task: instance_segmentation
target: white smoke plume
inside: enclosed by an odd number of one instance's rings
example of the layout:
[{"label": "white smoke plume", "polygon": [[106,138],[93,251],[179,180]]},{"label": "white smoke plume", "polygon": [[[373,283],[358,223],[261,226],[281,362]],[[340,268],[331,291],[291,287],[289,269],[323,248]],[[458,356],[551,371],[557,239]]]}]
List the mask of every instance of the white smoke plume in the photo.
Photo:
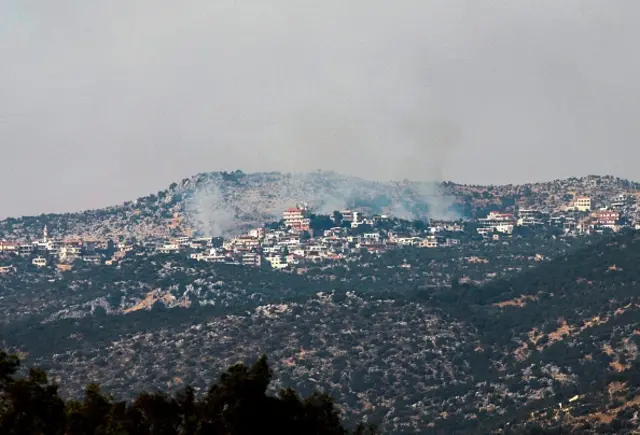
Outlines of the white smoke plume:
[{"label": "white smoke plume", "polygon": [[[350,0],[211,0],[0,1],[0,140],[4,165],[30,171],[0,171],[0,192],[1,216],[97,208],[142,196],[187,175],[216,170],[311,172],[319,168],[376,180],[414,180],[441,181],[443,177],[466,183],[523,183],[589,173],[610,173],[638,179],[640,127],[640,93],[637,48],[639,1],[565,0],[560,1]],[[427,189],[441,215],[447,200]],[[345,195],[337,190],[334,197],[339,204]],[[465,139],[447,139],[448,131]],[[605,143],[611,152],[601,152]]]},{"label": "white smoke plume", "polygon": [[185,212],[194,230],[202,236],[207,237],[213,237],[224,236],[236,230],[237,226],[236,221],[236,215],[234,210],[226,200],[216,180],[205,183],[199,184],[190,197],[185,200]]}]

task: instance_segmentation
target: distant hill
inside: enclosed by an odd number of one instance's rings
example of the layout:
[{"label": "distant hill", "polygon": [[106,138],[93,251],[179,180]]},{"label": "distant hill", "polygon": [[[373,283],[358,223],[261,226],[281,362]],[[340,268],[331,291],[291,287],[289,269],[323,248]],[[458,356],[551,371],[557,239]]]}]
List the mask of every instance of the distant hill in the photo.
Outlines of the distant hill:
[{"label": "distant hill", "polygon": [[439,183],[408,181],[377,182],[331,172],[295,173],[245,173],[237,171],[202,173],[172,184],[165,190],[115,206],[75,213],[54,214],[6,219],[0,222],[0,236],[38,237],[45,223],[49,225],[52,236],[111,237],[161,237],[196,233],[211,236],[233,233],[280,218],[282,210],[303,201],[318,212],[330,212],[337,209],[353,208],[375,213],[386,213],[405,218],[434,219],[468,217],[485,214],[490,210],[513,210],[517,205],[550,209],[569,204],[574,196],[586,194],[591,195],[595,203],[619,193],[636,193],[640,189],[637,183],[609,176],[594,176],[523,185],[483,186],[462,185],[449,182]]}]

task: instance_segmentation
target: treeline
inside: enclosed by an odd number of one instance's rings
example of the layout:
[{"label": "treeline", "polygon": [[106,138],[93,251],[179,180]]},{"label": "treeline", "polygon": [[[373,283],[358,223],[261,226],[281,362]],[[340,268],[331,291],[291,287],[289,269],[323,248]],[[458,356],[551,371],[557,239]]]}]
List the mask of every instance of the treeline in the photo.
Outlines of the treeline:
[{"label": "treeline", "polygon": [[327,394],[317,393],[302,399],[293,389],[282,390],[277,396],[268,395],[267,390],[273,375],[264,356],[249,367],[242,364],[232,366],[201,396],[196,396],[194,390],[188,387],[174,395],[159,393],[142,393],[132,402],[116,401],[101,392],[97,384],[88,385],[83,401],[65,400],[59,396],[58,386],[50,381],[43,370],[32,368],[25,377],[18,376],[20,365],[19,357],[0,350],[0,433],[7,435],[143,435],[266,434],[312,434],[345,435],[349,434],[370,435],[378,433],[375,427],[360,423],[353,431],[345,428],[333,400]]}]

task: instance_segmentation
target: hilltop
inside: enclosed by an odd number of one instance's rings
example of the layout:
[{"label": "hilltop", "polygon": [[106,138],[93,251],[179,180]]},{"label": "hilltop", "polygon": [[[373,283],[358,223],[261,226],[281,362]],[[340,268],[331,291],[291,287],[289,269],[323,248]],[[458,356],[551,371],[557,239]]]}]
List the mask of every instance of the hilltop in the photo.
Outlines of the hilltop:
[{"label": "hilltop", "polygon": [[510,211],[519,206],[527,208],[533,207],[543,210],[554,210],[569,205],[576,196],[587,195],[592,198],[594,206],[618,194],[636,195],[640,189],[637,183],[609,176],[591,176],[531,184],[495,186],[462,185],[450,182],[438,183],[407,181],[371,181],[332,172],[296,173],[245,173],[236,171],[204,173],[171,184],[167,189],[119,205],[76,213],[54,214],[6,219],[0,222],[0,238],[9,236],[32,239],[40,235],[45,224],[48,224],[53,236],[103,239],[108,238],[156,238],[195,234],[213,236],[239,232],[280,218],[282,210],[302,202],[308,203],[312,210],[325,213],[349,208],[374,213],[385,213],[404,218],[438,219],[481,216],[492,210]]}]

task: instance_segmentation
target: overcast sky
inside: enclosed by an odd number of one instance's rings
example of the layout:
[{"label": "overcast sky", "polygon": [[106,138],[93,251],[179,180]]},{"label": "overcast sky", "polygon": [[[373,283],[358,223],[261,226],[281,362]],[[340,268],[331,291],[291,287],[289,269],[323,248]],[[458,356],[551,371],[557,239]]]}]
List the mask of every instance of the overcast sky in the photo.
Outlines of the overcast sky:
[{"label": "overcast sky", "polygon": [[442,179],[470,183],[517,183],[591,174],[611,174],[640,180],[640,57],[638,53],[640,0],[487,1],[373,0],[181,0],[0,0],[0,216],[74,210],[104,206],[162,189],[171,182],[202,171],[242,169],[246,172],[267,170],[300,171],[328,169],[375,179]]}]

